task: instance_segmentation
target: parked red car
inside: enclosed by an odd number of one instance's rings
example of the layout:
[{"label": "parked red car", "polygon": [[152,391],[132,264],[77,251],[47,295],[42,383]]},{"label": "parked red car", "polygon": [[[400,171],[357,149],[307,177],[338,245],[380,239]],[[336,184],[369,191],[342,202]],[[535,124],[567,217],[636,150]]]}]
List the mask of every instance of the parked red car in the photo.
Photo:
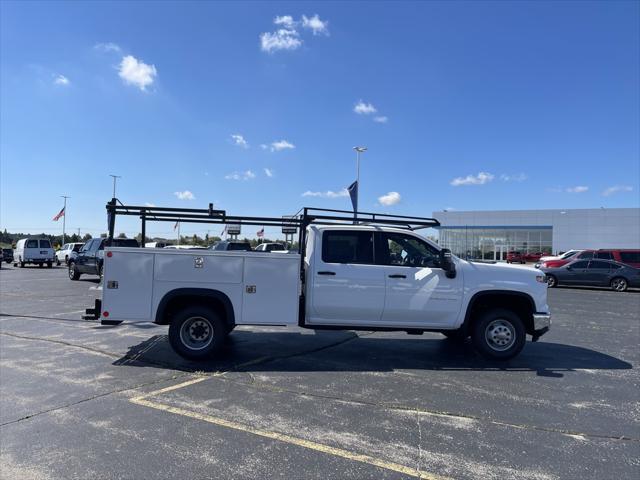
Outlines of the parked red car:
[{"label": "parked red car", "polygon": [[538,262],[542,256],[546,255],[546,253],[542,252],[531,252],[524,255],[524,260],[527,262]]},{"label": "parked red car", "polygon": [[506,262],[509,263],[519,263],[523,264],[525,263],[525,259],[521,252],[517,251],[511,251],[507,253]]},{"label": "parked red car", "polygon": [[594,258],[610,260],[638,268],[640,268],[640,250],[624,249],[600,249],[595,252]]}]

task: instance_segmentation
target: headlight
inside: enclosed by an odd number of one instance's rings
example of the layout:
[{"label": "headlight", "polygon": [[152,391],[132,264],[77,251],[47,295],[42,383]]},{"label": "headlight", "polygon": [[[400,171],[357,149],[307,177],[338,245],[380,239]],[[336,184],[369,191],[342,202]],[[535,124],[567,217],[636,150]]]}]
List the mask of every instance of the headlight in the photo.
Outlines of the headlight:
[{"label": "headlight", "polygon": [[540,283],[547,283],[547,280],[545,275],[537,275],[536,277],[536,281]]}]

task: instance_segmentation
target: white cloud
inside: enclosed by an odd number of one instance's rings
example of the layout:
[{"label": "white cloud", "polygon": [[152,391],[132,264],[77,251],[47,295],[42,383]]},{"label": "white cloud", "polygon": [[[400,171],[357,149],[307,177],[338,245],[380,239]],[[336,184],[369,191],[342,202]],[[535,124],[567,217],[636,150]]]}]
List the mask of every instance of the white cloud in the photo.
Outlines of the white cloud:
[{"label": "white cloud", "polygon": [[310,197],[335,198],[348,197],[349,194],[346,188],[336,192],[330,190],[325,192],[315,191],[316,192],[311,191],[307,191],[302,194],[303,197]]},{"label": "white cloud", "polygon": [[270,148],[272,152],[275,151],[281,151],[287,149],[294,149],[295,145],[285,140],[281,140],[279,141],[275,141],[271,143]]},{"label": "white cloud", "polygon": [[260,148],[264,150],[270,149],[268,148],[270,147],[266,144],[260,144]]},{"label": "white cloud", "polygon": [[501,180],[507,182],[520,182],[524,181],[528,178],[526,174],[522,173],[517,173],[519,174],[512,174],[514,175],[506,174],[501,174],[500,177]]},{"label": "white cloud", "polygon": [[583,193],[589,190],[589,187],[587,186],[576,186],[574,187],[570,187],[566,188],[566,192],[571,193]]},{"label": "white cloud", "polygon": [[603,196],[608,196],[621,192],[629,192],[633,191],[633,187],[629,186],[621,185],[617,185],[606,188],[602,193]]},{"label": "white cloud", "polygon": [[123,57],[123,58],[119,67],[119,75],[125,83],[136,86],[145,92],[147,86],[151,85],[154,81],[157,75],[157,71],[154,65],[149,65],[137,60],[136,58],[130,55]]},{"label": "white cloud", "polygon": [[70,83],[69,79],[63,75],[60,74],[55,76],[54,80],[54,84],[57,85],[64,86],[68,86]]},{"label": "white cloud", "polygon": [[288,29],[292,29],[295,27],[295,23],[291,15],[285,15],[283,16],[278,16],[274,18],[273,23],[277,25],[281,25]]},{"label": "white cloud", "polygon": [[490,182],[494,179],[494,175],[490,173],[484,172],[480,172],[476,175],[468,175],[465,177],[457,177],[450,181],[450,185],[455,186],[478,185],[483,185]]},{"label": "white cloud", "polygon": [[152,203],[146,202],[145,201],[145,206],[148,207],[155,207],[156,205]]},{"label": "white cloud", "polygon": [[265,32],[260,35],[261,50],[270,53],[280,50],[294,50],[298,48],[302,45],[302,42],[297,31],[289,28],[283,28],[273,32]]},{"label": "white cloud", "polygon": [[232,134],[231,137],[235,145],[244,148],[249,148],[249,144],[248,143],[241,134]]},{"label": "white cloud", "polygon": [[188,191],[190,190],[187,190],[183,191],[177,191],[173,193],[175,194],[178,199],[183,200],[192,200],[196,199],[192,192]]},{"label": "white cloud", "polygon": [[385,195],[378,197],[378,201],[381,205],[386,206],[390,206],[398,204],[401,200],[401,195],[397,192],[394,191],[390,192]]},{"label": "white cloud", "polygon": [[373,118],[373,121],[379,123],[387,123],[388,121],[388,117],[386,116],[377,116]]},{"label": "white cloud", "polygon": [[354,112],[358,114],[362,114],[367,115],[372,114],[377,112],[377,109],[370,103],[366,103],[361,100],[354,106]]},{"label": "white cloud", "polygon": [[304,15],[302,17],[302,26],[305,28],[311,29],[314,35],[324,34],[327,35],[329,34],[328,29],[328,21],[321,21],[317,13],[313,17],[309,18]]},{"label": "white cloud", "polygon": [[240,172],[234,172],[227,175],[226,174],[224,178],[228,180],[248,180],[253,179],[256,177],[255,173],[250,170],[246,170],[248,171]]},{"label": "white cloud", "polygon": [[274,171],[272,169],[268,168],[264,168],[264,172],[266,176],[270,178],[274,177]]},{"label": "white cloud", "polygon": [[99,43],[95,45],[94,44],[94,49],[104,52],[120,52],[121,48],[116,44],[111,42],[106,42],[108,43]]}]

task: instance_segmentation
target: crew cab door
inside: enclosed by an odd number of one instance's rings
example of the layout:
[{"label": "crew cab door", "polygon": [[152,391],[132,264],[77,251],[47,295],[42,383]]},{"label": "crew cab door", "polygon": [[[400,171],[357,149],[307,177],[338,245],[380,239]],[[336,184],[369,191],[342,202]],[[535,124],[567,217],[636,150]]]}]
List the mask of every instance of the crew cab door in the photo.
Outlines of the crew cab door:
[{"label": "crew cab door", "polygon": [[455,278],[448,278],[440,265],[439,251],[417,236],[398,232],[378,232],[376,236],[376,260],[384,270],[386,297],[382,318],[383,322],[389,326],[400,325],[431,327],[448,326],[456,321],[462,304],[463,288],[462,272],[458,272]]},{"label": "crew cab door", "polygon": [[307,312],[308,324],[355,325],[369,325],[379,323],[384,306],[385,284],[383,268],[374,264],[374,235],[372,231],[346,230],[325,230],[314,254],[314,261],[309,282],[312,286],[310,308]]}]

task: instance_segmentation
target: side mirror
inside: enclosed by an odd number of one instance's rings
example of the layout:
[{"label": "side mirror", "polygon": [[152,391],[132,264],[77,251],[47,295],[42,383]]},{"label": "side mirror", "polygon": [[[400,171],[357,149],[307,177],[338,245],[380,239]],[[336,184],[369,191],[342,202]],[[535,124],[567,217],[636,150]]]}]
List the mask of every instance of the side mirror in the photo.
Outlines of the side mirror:
[{"label": "side mirror", "polygon": [[440,249],[440,263],[441,267],[445,272],[446,278],[456,278],[456,269],[455,264],[453,261],[451,251],[448,249]]}]

